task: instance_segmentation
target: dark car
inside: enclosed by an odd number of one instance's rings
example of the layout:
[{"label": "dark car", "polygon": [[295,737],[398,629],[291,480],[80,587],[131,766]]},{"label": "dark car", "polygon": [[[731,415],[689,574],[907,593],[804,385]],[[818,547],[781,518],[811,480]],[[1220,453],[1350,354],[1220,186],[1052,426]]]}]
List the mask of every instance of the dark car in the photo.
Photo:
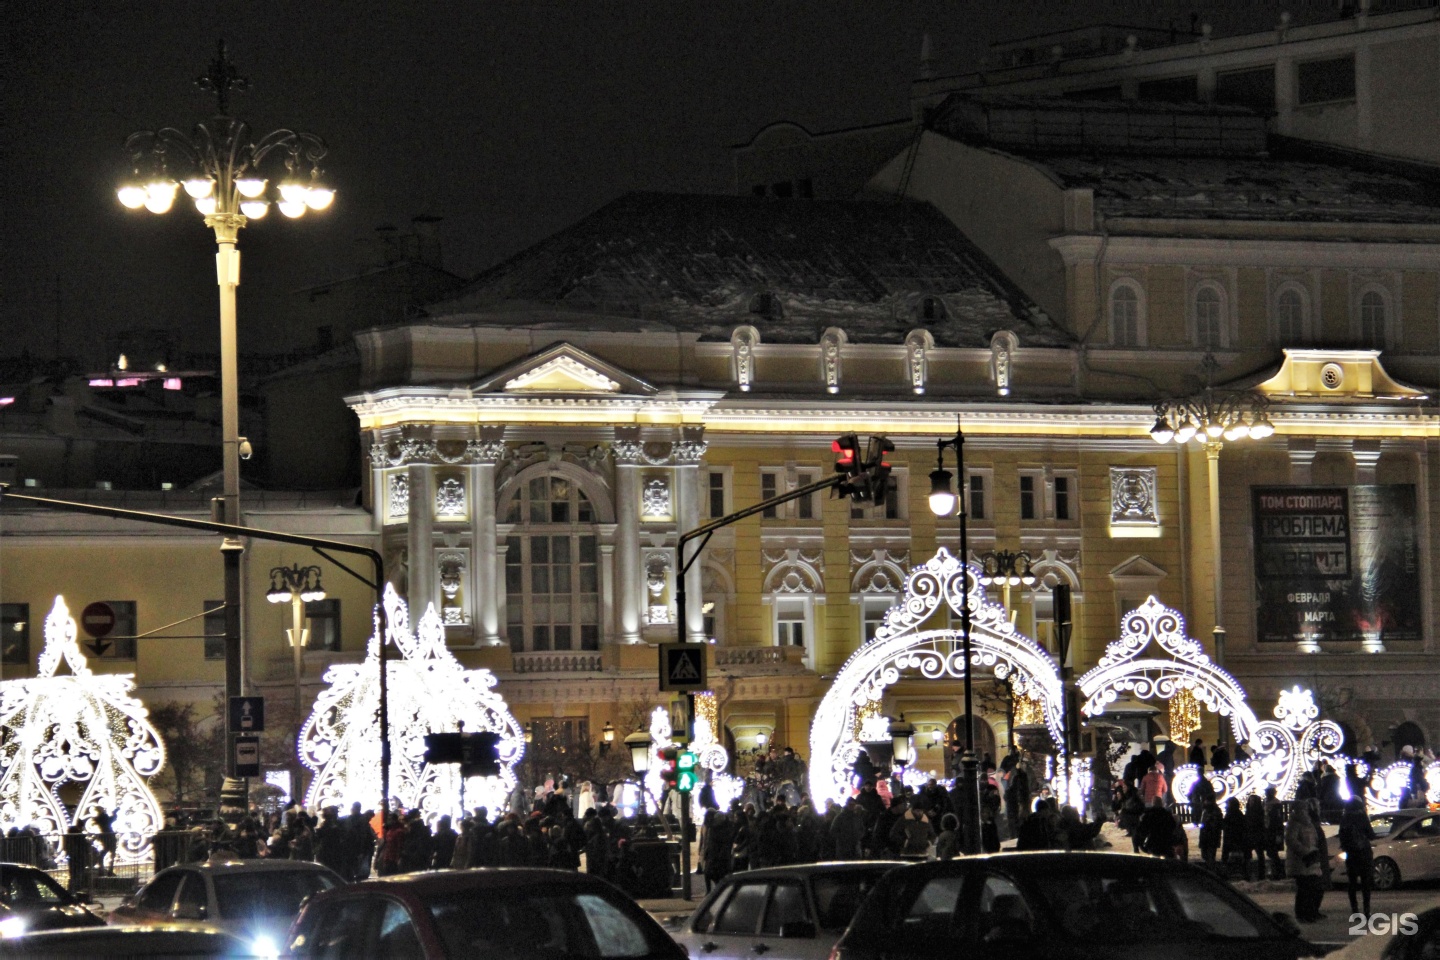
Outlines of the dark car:
[{"label": "dark car", "polygon": [[1283,922],[1208,873],[1180,862],[1129,854],[1040,852],[990,855],[912,865],[889,872],[864,903],[831,955],[831,960],[910,960],[962,956],[970,960],[1073,960],[1143,958],[1147,960],[1223,958],[1227,960],[1274,960],[1323,955],[1323,950],[1301,939],[1292,921]]},{"label": "dark car", "polygon": [[870,891],[887,871],[905,865],[900,861],[848,861],[793,865],[733,873],[718,884],[690,916],[684,917],[675,937],[693,956],[721,960],[765,954],[769,960],[824,960]]},{"label": "dark car", "polygon": [[89,901],[68,892],[43,871],[23,864],[3,863],[0,867],[0,937],[9,937],[32,931],[104,926],[105,920],[92,911]]},{"label": "dark car", "polygon": [[216,957],[227,958],[275,957],[274,953],[259,952],[252,943],[232,934],[217,930],[180,929],[166,927],[108,926],[104,927],[40,932],[11,939],[0,939],[0,958],[82,958],[88,960],[105,957],[198,958]]},{"label": "dark car", "polygon": [[486,868],[470,870],[421,872],[370,880],[316,895],[307,902],[289,932],[290,957],[395,960],[415,958],[482,958],[486,960],[557,960],[588,957],[633,960],[683,960],[685,953],[648,914],[613,886],[597,878],[569,871],[520,868]]}]

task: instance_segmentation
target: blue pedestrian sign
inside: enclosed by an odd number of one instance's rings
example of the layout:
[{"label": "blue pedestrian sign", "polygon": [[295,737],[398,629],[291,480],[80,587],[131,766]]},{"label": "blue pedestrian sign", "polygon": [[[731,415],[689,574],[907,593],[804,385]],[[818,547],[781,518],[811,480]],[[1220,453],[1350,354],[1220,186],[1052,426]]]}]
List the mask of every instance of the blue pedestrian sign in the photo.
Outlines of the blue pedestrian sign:
[{"label": "blue pedestrian sign", "polygon": [[243,696],[229,698],[228,728],[231,734],[257,734],[264,731],[264,698],[256,696]]}]

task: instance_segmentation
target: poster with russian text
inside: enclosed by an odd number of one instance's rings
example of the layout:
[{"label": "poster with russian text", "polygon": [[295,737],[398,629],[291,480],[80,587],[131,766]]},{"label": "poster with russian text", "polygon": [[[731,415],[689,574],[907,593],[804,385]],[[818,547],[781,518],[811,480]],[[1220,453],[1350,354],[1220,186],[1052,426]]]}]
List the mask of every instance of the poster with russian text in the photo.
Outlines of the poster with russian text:
[{"label": "poster with russian text", "polygon": [[1420,593],[1415,490],[1414,485],[1369,485],[1346,487],[1254,487],[1252,493],[1257,601],[1257,639],[1262,642],[1315,642],[1415,640],[1420,638]]}]

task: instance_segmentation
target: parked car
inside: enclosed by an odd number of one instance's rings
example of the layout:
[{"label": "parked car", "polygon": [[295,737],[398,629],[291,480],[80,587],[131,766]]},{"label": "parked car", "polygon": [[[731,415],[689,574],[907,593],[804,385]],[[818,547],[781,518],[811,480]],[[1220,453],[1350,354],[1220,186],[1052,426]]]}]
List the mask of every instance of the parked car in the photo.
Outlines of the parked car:
[{"label": "parked car", "polygon": [[1361,922],[1357,914],[1348,917],[1349,942],[1336,952],[1328,955],[1328,960],[1433,960],[1440,955],[1440,897],[1432,892],[1400,911],[1374,912]]},{"label": "parked car", "polygon": [[561,960],[573,957],[602,957],[632,960],[684,960],[686,954],[657,923],[615,887],[600,879],[570,871],[529,868],[486,868],[470,870],[422,872],[369,880],[317,894],[307,902],[291,928],[287,943],[289,957],[400,960],[482,958],[486,960]]},{"label": "parked car", "polygon": [[[1376,890],[1390,890],[1405,882],[1440,877],[1440,816],[1423,807],[1372,814],[1369,820],[1376,837],[1373,843],[1374,863],[1373,883]],[[1347,883],[1346,857],[1342,852],[1337,855],[1332,876],[1337,882]]]},{"label": "parked car", "polygon": [[1208,958],[1271,960],[1323,955],[1324,950],[1302,939],[1292,919],[1270,914],[1211,874],[1184,863],[1132,854],[1039,851],[990,855],[910,865],[887,873],[871,893],[830,955],[833,960],[913,960],[960,956],[976,960],[1071,960],[1143,958],[1147,960],[1204,960]]},{"label": "parked car", "polygon": [[0,863],[0,937],[12,937],[31,931],[103,926],[106,922],[89,898],[68,892],[42,870],[25,864]]},{"label": "parked car", "polygon": [[213,860],[168,868],[156,874],[152,880],[111,912],[112,923],[127,925],[159,925],[224,930],[253,943],[261,951],[277,949],[307,896],[344,885],[343,879],[328,867],[305,861],[275,860]]},{"label": "parked car", "polygon": [[251,942],[224,931],[145,926],[103,926],[89,928],[39,932],[10,939],[0,939],[0,958],[74,958],[88,960],[105,957],[235,958],[276,957],[275,953],[259,953]]},{"label": "parked car", "polygon": [[899,861],[850,861],[807,864],[762,869],[731,874],[713,889],[675,933],[676,940],[689,950],[691,957],[717,960],[764,955],[771,960],[824,960],[866,896],[887,871],[905,865]]}]

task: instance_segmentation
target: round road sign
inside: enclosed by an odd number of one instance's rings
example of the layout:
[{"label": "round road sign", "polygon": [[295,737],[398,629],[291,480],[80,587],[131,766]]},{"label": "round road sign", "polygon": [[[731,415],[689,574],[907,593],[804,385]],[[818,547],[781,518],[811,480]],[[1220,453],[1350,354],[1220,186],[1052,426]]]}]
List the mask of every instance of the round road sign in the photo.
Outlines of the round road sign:
[{"label": "round road sign", "polygon": [[112,632],[116,623],[116,616],[112,607],[108,603],[96,601],[89,604],[83,609],[81,616],[81,626],[90,637],[97,638],[104,637]]}]

